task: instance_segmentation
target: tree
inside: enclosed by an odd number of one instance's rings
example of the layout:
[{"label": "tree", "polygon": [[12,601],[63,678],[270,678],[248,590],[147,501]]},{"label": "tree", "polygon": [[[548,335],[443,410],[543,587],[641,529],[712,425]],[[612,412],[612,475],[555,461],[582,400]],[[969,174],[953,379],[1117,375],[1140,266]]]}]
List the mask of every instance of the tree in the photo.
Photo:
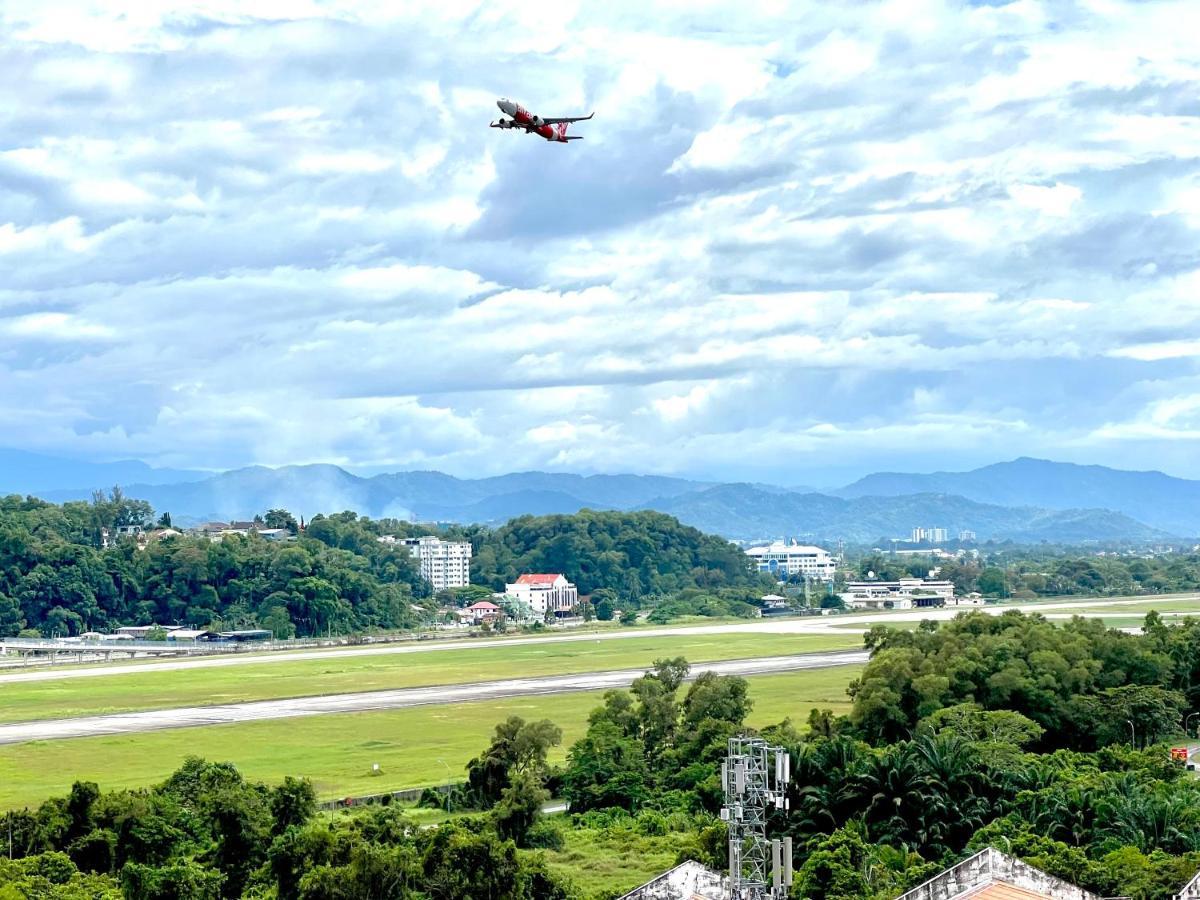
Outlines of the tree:
[{"label": "tree", "polygon": [[610,588],[598,588],[591,596],[591,601],[594,606],[597,619],[601,621],[611,621],[619,599],[617,593]]},{"label": "tree", "polygon": [[424,879],[423,888],[433,900],[457,900],[476,897],[491,900],[525,900],[528,896],[521,878],[521,868],[513,842],[503,842],[487,832],[478,833],[466,826],[451,824],[436,828],[425,852],[422,864]]},{"label": "tree", "polygon": [[1081,696],[1074,699],[1075,717],[1079,729],[1084,733],[1093,735],[1095,743],[1099,746],[1128,740],[1135,745],[1142,748],[1180,731],[1181,717],[1188,704],[1181,693],[1153,685],[1125,685],[1120,687],[1106,689],[1095,696]]},{"label": "tree", "polygon": [[850,828],[843,828],[819,842],[796,873],[792,896],[809,900],[861,900],[872,896],[873,892],[864,875],[868,848],[860,833]]},{"label": "tree", "polygon": [[19,602],[0,591],[0,637],[11,637],[19,635],[26,625],[26,620],[22,617]]},{"label": "tree", "polygon": [[124,895],[129,900],[217,900],[222,896],[221,889],[222,877],[219,872],[213,871],[193,862],[180,861],[163,867],[153,867],[135,863],[128,864],[121,870],[121,878]]},{"label": "tree", "polygon": [[518,771],[513,774],[509,785],[504,790],[499,801],[493,809],[492,816],[501,839],[514,841],[518,847],[527,846],[527,838],[530,830],[541,815],[542,806],[550,799],[550,793],[543,787],[542,779],[537,773],[529,771]]},{"label": "tree", "polygon": [[549,749],[561,742],[562,730],[548,720],[528,722],[518,716],[512,716],[496,726],[492,742],[481,755],[472,759],[467,765],[469,789],[475,800],[488,809],[499,801],[517,773],[528,773],[540,780],[544,777]]},{"label": "tree", "polygon": [[303,826],[314,814],[316,807],[316,796],[311,781],[285,776],[282,782],[270,791],[270,808],[273,819],[272,834],[279,835],[289,828]]},{"label": "tree", "polygon": [[736,676],[720,676],[710,671],[701,674],[690,687],[683,704],[684,723],[694,730],[707,718],[739,725],[744,721],[753,703],[748,698],[748,681]]},{"label": "tree", "polygon": [[1003,597],[1008,595],[1007,579],[1003,570],[995,567],[990,567],[983,570],[978,577],[977,583],[979,592],[988,596]]},{"label": "tree", "polygon": [[275,508],[268,511],[263,518],[263,524],[268,528],[275,529],[279,528],[286,529],[293,535],[298,534],[299,530],[299,524],[292,514],[288,510],[280,508]]},{"label": "tree", "polygon": [[590,726],[586,735],[570,749],[563,779],[563,793],[573,813],[614,806],[633,811],[639,808],[649,797],[648,770],[641,741],[625,736],[615,724],[601,719]]}]

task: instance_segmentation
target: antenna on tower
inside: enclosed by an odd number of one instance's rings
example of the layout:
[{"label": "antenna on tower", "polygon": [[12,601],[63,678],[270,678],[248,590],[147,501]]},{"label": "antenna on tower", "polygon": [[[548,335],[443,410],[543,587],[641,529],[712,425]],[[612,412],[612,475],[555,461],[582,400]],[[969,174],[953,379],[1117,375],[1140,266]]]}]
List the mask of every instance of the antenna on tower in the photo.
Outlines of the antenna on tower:
[{"label": "antenna on tower", "polygon": [[731,900],[785,900],[793,882],[791,837],[769,841],[767,835],[767,817],[771,809],[786,811],[789,807],[787,787],[791,780],[790,756],[784,748],[769,746],[761,737],[735,736],[729,739],[727,756],[721,767],[721,777],[725,800],[720,816],[728,824]]}]

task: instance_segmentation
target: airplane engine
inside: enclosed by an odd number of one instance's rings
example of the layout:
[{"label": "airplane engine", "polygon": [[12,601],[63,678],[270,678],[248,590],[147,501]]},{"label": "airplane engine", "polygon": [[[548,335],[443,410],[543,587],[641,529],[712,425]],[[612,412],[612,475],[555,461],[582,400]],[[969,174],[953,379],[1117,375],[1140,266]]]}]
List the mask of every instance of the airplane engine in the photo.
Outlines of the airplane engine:
[{"label": "airplane engine", "polygon": [[532,123],[535,128],[541,128],[545,124],[543,118],[536,115],[532,117]]}]

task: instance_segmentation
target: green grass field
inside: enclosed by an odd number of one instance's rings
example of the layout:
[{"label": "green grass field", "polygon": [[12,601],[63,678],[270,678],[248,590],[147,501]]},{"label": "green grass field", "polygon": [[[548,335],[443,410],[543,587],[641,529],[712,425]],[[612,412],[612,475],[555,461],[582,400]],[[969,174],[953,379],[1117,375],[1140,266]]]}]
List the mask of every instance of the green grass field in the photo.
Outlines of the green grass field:
[{"label": "green grass field", "polygon": [[1178,594],[1174,595],[1103,598],[1099,597],[1083,598],[1065,596],[1059,597],[1049,597],[1036,601],[1004,602],[1004,606],[1015,605],[1027,606],[1036,611],[1038,607],[1048,604],[1079,603],[1078,607],[1062,611],[1084,615],[1108,613],[1122,610],[1147,612],[1153,609],[1163,612],[1171,611],[1200,613],[1200,594]]},{"label": "green grass field", "polygon": [[0,685],[0,722],[8,723],[119,712],[220,704],[269,699],[483,681],[504,678],[578,673],[649,666],[656,658],[681,655],[694,662],[792,654],[862,646],[857,636],[758,634],[687,635],[591,641],[543,642],[470,648],[451,645],[427,652],[366,656],[349,654],[337,657],[119,674]]},{"label": "green grass field", "polygon": [[[565,736],[553,759],[562,761],[566,747],[584,733],[588,713],[600,702],[600,693],[593,692],[414,708],[383,712],[358,713],[162,731],[143,734],[38,742],[0,747],[0,809],[34,805],[51,796],[64,794],[75,779],[96,781],[105,789],[138,787],[161,781],[190,754],[234,763],[250,778],[274,783],[287,774],[310,777],[322,798],[358,795],[461,780],[466,762],[486,746],[495,724],[510,715],[555,720]],[[814,706],[845,712],[850,706],[844,690],[862,667],[846,666],[750,678],[754,708],[749,722],[763,726],[789,717],[800,725]],[[372,763],[380,763],[382,775],[370,775]]]},{"label": "green grass field", "polygon": [[561,851],[543,853],[547,866],[557,874],[565,876],[585,896],[612,896],[612,890],[623,891],[630,890],[673,867],[679,853],[688,843],[690,835],[675,833],[652,837],[638,834],[631,828],[624,829],[599,830],[595,829],[568,829],[564,832],[565,846]]}]

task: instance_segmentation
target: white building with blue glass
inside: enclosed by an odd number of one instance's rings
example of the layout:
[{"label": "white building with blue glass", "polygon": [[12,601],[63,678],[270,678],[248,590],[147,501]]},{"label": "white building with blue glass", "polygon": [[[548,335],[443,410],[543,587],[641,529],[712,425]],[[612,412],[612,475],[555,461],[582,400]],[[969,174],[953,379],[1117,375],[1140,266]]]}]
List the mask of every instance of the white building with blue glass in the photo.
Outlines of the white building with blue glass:
[{"label": "white building with blue glass", "polygon": [[834,581],[836,570],[836,560],[830,553],[819,547],[778,541],[769,545],[746,548],[745,552],[754,560],[758,570],[783,580],[793,576],[802,576],[806,578],[830,583]]}]

